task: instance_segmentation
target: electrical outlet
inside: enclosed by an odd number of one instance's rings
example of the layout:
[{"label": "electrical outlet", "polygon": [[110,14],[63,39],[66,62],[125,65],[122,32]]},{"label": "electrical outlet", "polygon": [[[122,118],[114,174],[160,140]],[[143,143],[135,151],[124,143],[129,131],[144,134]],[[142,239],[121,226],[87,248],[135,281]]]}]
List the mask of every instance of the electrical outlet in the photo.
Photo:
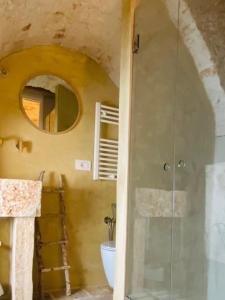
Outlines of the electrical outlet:
[{"label": "electrical outlet", "polygon": [[85,171],[89,171],[90,173],[91,169],[91,161],[85,160],[75,160],[75,169],[78,170]]}]

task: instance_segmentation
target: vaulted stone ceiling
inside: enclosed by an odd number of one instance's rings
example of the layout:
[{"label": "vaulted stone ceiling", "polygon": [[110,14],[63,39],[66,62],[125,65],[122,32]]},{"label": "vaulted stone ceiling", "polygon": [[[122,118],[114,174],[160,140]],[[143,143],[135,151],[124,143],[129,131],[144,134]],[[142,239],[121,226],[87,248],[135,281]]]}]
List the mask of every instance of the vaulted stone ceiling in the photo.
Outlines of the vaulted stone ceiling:
[{"label": "vaulted stone ceiling", "polygon": [[225,28],[225,0],[186,0],[186,1],[190,8],[196,23],[206,42],[212,57],[212,58],[216,65],[220,78],[221,83],[225,90],[225,34],[224,36]]},{"label": "vaulted stone ceiling", "polygon": [[[119,83],[120,40],[121,26],[121,12],[122,0],[0,0],[0,58],[12,52],[37,45],[58,44],[69,48],[73,48],[86,54],[99,63],[108,73],[115,83]],[[207,45],[218,71],[222,86],[225,88],[225,51],[225,38],[224,34],[225,24],[225,4],[224,0],[184,0],[190,8],[196,23]],[[172,0],[164,0],[169,6],[179,2]]]},{"label": "vaulted stone ceiling", "polygon": [[120,38],[121,12],[121,0],[0,0],[0,58],[12,52],[37,45],[56,44],[75,49],[89,56],[99,63],[108,73],[117,85],[119,81]]},{"label": "vaulted stone ceiling", "polygon": [[[224,52],[225,46],[225,38],[224,34],[225,24],[225,4],[224,0],[181,0],[177,1],[171,0],[163,0],[168,8],[171,19],[178,28],[183,41],[192,56],[206,92],[215,112],[216,134],[218,136],[225,136],[225,123],[224,119],[225,111],[225,56]],[[179,14],[177,14],[178,8],[179,10]]]}]

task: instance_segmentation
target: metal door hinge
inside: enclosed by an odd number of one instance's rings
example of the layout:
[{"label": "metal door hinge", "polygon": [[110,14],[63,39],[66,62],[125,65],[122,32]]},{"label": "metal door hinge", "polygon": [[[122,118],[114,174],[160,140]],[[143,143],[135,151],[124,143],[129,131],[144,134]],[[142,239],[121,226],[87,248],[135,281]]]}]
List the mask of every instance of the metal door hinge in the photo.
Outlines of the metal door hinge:
[{"label": "metal door hinge", "polygon": [[138,34],[136,34],[135,38],[134,36],[133,45],[133,53],[136,54],[139,52],[140,46],[140,35]]}]

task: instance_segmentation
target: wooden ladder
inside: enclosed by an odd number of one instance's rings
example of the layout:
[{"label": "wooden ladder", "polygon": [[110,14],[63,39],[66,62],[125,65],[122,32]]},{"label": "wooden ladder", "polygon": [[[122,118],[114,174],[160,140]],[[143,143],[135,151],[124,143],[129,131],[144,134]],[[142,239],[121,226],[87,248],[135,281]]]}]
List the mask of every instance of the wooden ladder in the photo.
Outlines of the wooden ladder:
[{"label": "wooden ladder", "polygon": [[[71,293],[70,275],[69,272],[70,266],[68,265],[67,252],[67,248],[68,240],[66,227],[65,216],[65,201],[64,196],[65,194],[63,177],[61,174],[59,177],[59,188],[43,187],[43,193],[54,193],[58,195],[59,201],[59,213],[55,214],[46,214],[41,217],[46,218],[60,218],[61,230],[61,239],[56,241],[42,242],[42,236],[40,226],[40,218],[36,218],[35,223],[35,240],[36,254],[38,270],[37,300],[44,299],[44,292],[42,286],[42,274],[47,272],[60,271],[64,271],[65,281],[65,295],[70,297]],[[52,267],[45,267],[43,261],[42,255],[41,253],[41,249],[47,246],[57,246],[61,247],[62,261],[62,266]],[[43,181],[44,172],[42,172],[38,179]]]}]

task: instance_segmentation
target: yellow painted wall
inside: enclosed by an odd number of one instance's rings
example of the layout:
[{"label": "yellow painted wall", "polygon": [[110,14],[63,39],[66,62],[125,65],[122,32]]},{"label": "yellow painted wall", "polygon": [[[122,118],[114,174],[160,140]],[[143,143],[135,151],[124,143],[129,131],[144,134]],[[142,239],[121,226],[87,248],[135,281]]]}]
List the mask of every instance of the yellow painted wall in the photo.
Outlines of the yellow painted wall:
[{"label": "yellow painted wall", "polygon": [[[107,239],[106,228],[102,218],[111,213],[111,203],[116,201],[116,186],[114,182],[101,182],[92,180],[92,173],[74,170],[74,159],[93,160],[94,123],[95,105],[96,101],[101,101],[110,104],[118,105],[118,90],[101,67],[88,57],[76,52],[56,46],[40,46],[12,54],[1,61],[0,64],[9,70],[7,78],[0,77],[0,136],[6,137],[15,136],[31,143],[31,152],[19,153],[15,146],[15,141],[9,141],[0,147],[0,178],[19,178],[36,179],[41,171],[64,173],[66,180],[66,201],[69,242],[69,261],[72,267],[71,272],[72,287],[85,286],[96,286],[107,285],[101,263],[99,247],[101,242]],[[66,134],[56,135],[49,135],[41,132],[33,127],[25,118],[19,107],[19,95],[21,87],[32,75],[50,73],[57,75],[67,81],[77,92],[81,98],[82,110],[80,121],[74,129]],[[9,232],[9,221],[0,219],[0,238],[5,245],[0,251],[0,283],[9,284],[9,255],[10,251]],[[45,277],[44,281],[46,289],[58,289],[63,287],[63,278],[61,273],[55,273]],[[59,235],[56,222],[49,220],[43,224],[45,240],[54,240]],[[57,208],[55,199],[43,198],[43,209],[49,211]],[[46,254],[48,262],[47,266],[54,262],[54,247],[50,247]],[[52,176],[46,176],[46,182],[50,180]]]}]

